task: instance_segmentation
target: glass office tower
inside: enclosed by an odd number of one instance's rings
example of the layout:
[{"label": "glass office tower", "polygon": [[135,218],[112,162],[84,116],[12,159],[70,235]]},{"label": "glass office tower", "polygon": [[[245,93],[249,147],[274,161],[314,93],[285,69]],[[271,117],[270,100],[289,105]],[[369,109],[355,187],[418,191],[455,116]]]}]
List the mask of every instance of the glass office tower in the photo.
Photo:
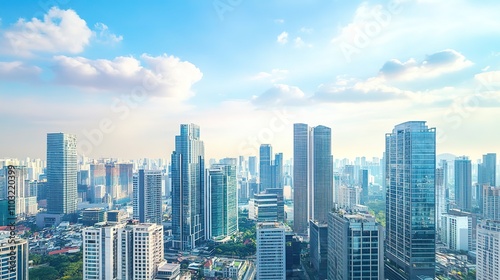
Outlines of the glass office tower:
[{"label": "glass office tower", "polygon": [[386,134],[386,183],[387,187],[386,198],[386,231],[385,254],[385,277],[392,280],[405,279],[413,280],[430,278],[435,279],[435,189],[436,133],[435,128],[428,128],[424,121],[411,121],[397,125],[391,133]]}]

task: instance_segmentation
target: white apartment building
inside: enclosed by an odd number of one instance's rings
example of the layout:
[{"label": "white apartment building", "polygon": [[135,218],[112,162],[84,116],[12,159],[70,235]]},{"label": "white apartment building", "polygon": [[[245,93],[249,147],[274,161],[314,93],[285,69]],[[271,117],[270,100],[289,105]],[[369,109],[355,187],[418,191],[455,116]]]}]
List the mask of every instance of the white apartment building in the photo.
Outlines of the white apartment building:
[{"label": "white apartment building", "polygon": [[267,280],[265,279],[273,280],[286,279],[286,264],[285,241],[285,228],[282,223],[274,222],[265,222],[257,224],[257,279],[262,280]]},{"label": "white apartment building", "polygon": [[458,251],[468,251],[473,248],[468,248],[470,233],[471,219],[469,216],[463,215],[443,214],[441,220],[442,224],[441,229],[441,239],[448,249]]},{"label": "white apartment building", "polygon": [[152,223],[142,224],[135,223],[131,224],[117,223],[96,223],[95,226],[84,229],[83,233],[84,271],[84,280],[96,279],[125,280],[154,279],[158,271],[158,267],[164,263],[163,238],[163,227]]},{"label": "white apartment building", "polygon": [[496,280],[500,279],[500,221],[489,220],[485,220],[477,225],[477,244],[476,275],[476,280]]}]

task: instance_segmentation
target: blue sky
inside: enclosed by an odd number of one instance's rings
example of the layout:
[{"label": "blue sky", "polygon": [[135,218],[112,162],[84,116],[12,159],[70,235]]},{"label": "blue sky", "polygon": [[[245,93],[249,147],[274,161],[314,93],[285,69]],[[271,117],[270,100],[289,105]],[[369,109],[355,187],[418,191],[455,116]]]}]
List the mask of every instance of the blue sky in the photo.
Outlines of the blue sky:
[{"label": "blue sky", "polygon": [[145,4],[138,2],[53,0],[34,4],[30,1],[3,2],[0,6],[0,128],[5,132],[0,140],[0,157],[45,157],[45,134],[60,131],[77,134],[81,153],[91,157],[137,158],[142,157],[169,157],[180,123],[199,123],[208,158],[256,154],[260,143],[271,143],[276,151],[283,151],[286,157],[291,157],[293,122],[302,122],[333,127],[333,157],[380,156],[384,148],[384,134],[397,124],[409,120],[425,120],[438,131],[438,153],[466,154],[475,159],[488,152],[498,152],[500,105],[500,22],[496,19],[500,4],[495,1],[406,0],[378,1],[329,1],[323,0],[285,1],[212,0],[206,1],[149,1]]}]

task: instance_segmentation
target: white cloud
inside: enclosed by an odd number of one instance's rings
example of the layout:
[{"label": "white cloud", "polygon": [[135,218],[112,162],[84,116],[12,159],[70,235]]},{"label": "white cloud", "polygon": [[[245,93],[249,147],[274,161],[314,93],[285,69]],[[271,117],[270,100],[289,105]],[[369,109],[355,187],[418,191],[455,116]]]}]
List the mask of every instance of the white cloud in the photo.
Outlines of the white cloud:
[{"label": "white cloud", "polygon": [[281,44],[286,44],[288,41],[288,33],[284,31],[285,32],[283,32],[277,36],[277,42]]},{"label": "white cloud", "polygon": [[106,44],[115,44],[120,42],[123,40],[123,36],[119,35],[119,36],[110,32],[108,26],[102,23],[96,23],[94,26],[94,33],[96,37],[97,42],[98,42]]},{"label": "white cloud", "polygon": [[0,45],[5,52],[20,55],[29,55],[35,52],[43,52],[56,53],[60,52],[75,53],[81,53],[90,42],[92,32],[88,27],[85,21],[74,11],[70,9],[66,10],[62,10],[56,7],[52,7],[44,16],[43,20],[34,18],[29,21],[23,19],[19,19],[16,24],[5,31]]},{"label": "white cloud", "polygon": [[257,80],[268,79],[272,82],[274,83],[274,82],[285,79],[287,74],[288,74],[288,70],[282,69],[272,69],[272,71],[270,72],[261,72],[250,78],[253,80]]},{"label": "white cloud", "polygon": [[397,59],[393,59],[385,63],[380,71],[381,75],[389,79],[403,80],[405,81],[426,78],[434,78],[444,74],[459,71],[474,64],[471,61],[466,59],[463,55],[454,50],[448,49],[427,56],[425,60],[420,63],[414,59],[410,59],[405,62],[401,62]]},{"label": "white cloud", "polygon": [[180,99],[184,99],[192,96],[191,86],[202,78],[202,72],[193,64],[173,56],[163,55],[155,57],[145,54],[138,59],[131,57],[117,57],[112,60],[103,59],[93,60],[81,57],[58,56],[54,57],[55,63],[54,70],[56,82],[67,85],[90,89],[118,92],[131,92],[136,91],[150,93],[156,96],[173,97]]},{"label": "white cloud", "polygon": [[296,37],[294,41],[294,46],[297,48],[309,47],[310,49],[312,46],[312,44],[306,44],[301,37]]},{"label": "white cloud", "polygon": [[274,22],[278,24],[282,24],[286,21],[283,19],[275,19]]},{"label": "white cloud", "polygon": [[308,102],[308,100],[305,95],[299,87],[282,84],[276,84],[271,88],[260,95],[252,97],[252,103],[258,107],[267,107],[294,106],[303,105]]},{"label": "white cloud", "polygon": [[5,80],[28,80],[33,81],[37,79],[39,75],[42,71],[39,67],[27,65],[23,62],[19,61],[14,61],[12,62],[0,62],[0,79]]}]

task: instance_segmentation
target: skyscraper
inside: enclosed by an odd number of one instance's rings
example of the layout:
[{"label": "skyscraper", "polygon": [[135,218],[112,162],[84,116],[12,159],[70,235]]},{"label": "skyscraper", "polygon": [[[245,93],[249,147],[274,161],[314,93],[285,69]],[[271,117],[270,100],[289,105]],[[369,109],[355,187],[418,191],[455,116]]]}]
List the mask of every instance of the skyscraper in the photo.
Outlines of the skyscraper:
[{"label": "skyscraper", "polygon": [[192,124],[182,124],[180,127],[180,135],[176,136],[175,141],[175,150],[172,154],[171,160],[172,164],[172,176],[171,180],[172,186],[172,221],[174,241],[174,247],[183,250],[189,250],[193,249],[203,240],[205,228],[204,221],[204,174],[205,170],[204,163],[204,145],[200,138],[200,129],[198,125]]},{"label": "skyscraper", "polygon": [[77,152],[76,135],[61,133],[47,133],[47,179],[49,190],[47,201],[47,212],[50,214],[71,214],[76,212],[77,208]]},{"label": "skyscraper", "polygon": [[360,203],[364,205],[368,202],[369,197],[368,182],[368,170],[364,169],[362,169],[361,171],[360,169],[359,176],[360,186],[362,190],[360,199]]},{"label": "skyscraper", "polygon": [[308,223],[309,219],[309,211],[308,209],[309,205],[308,190],[311,185],[310,180],[313,177],[310,171],[312,167],[310,163],[312,155],[310,153],[310,140],[311,130],[307,124],[296,123],[298,124],[294,124],[294,132],[293,139],[294,137],[293,150],[293,169],[294,211],[294,231],[299,234],[303,235],[307,234]]},{"label": "skyscraper", "polygon": [[205,203],[206,214],[205,218],[206,232],[205,238],[208,239],[221,240],[236,233],[238,229],[238,216],[237,193],[236,170],[236,166],[231,164],[232,165],[217,164],[212,166],[207,173],[207,185]]},{"label": "skyscraper", "polygon": [[268,144],[263,144],[260,146],[259,159],[259,169],[260,185],[259,192],[263,191],[268,188],[272,188],[273,177],[272,176],[272,146]]},{"label": "skyscraper", "polygon": [[395,279],[397,278],[384,278],[383,263],[383,231],[381,226],[376,222],[374,217],[368,214],[358,213],[351,214],[342,211],[329,213],[328,230],[328,262],[327,275],[329,280],[334,280],[361,279],[366,280]]},{"label": "skyscraper", "polygon": [[272,165],[272,184],[271,188],[278,188],[282,189],[283,187],[283,153],[278,153],[276,154],[275,155],[275,159],[273,164]]},{"label": "skyscraper", "polygon": [[294,231],[299,234],[307,234],[307,227],[310,220],[327,223],[327,215],[333,206],[333,159],[331,151],[331,129],[325,126],[310,127],[306,124],[294,124],[294,162],[293,166],[294,194]]},{"label": "skyscraper", "polygon": [[256,156],[249,156],[248,165],[249,172],[251,177],[254,178],[256,175],[256,160]]},{"label": "skyscraper", "polygon": [[490,153],[483,155],[483,159],[481,164],[479,165],[478,170],[478,182],[480,186],[487,185],[494,187],[496,186],[496,153]]},{"label": "skyscraper", "polygon": [[257,279],[262,280],[286,280],[286,268],[285,235],[285,229],[282,223],[275,222],[257,223],[257,258],[256,262],[257,274]]},{"label": "skyscraper", "polygon": [[435,183],[436,133],[435,128],[428,128],[424,121],[410,121],[395,126],[391,133],[386,134],[386,178],[387,182],[386,203],[386,231],[385,254],[385,277],[394,280],[404,279],[413,280],[428,277],[433,279],[435,274]]},{"label": "skyscraper", "polygon": [[133,199],[133,217],[141,223],[155,223],[161,226],[162,222],[162,198],[161,194],[162,182],[162,174],[160,170],[146,170],[140,169],[138,173],[133,176],[133,190],[134,194]]},{"label": "skyscraper", "polygon": [[313,194],[313,205],[312,209],[313,211],[311,219],[325,223],[329,220],[327,217],[333,206],[333,161],[331,149],[331,130],[329,127],[321,126],[317,126],[313,128]]},{"label": "skyscraper", "polygon": [[457,208],[463,211],[471,212],[472,206],[472,191],[471,168],[471,162],[467,156],[463,156],[456,159],[455,160],[454,168],[455,172],[455,201]]}]

